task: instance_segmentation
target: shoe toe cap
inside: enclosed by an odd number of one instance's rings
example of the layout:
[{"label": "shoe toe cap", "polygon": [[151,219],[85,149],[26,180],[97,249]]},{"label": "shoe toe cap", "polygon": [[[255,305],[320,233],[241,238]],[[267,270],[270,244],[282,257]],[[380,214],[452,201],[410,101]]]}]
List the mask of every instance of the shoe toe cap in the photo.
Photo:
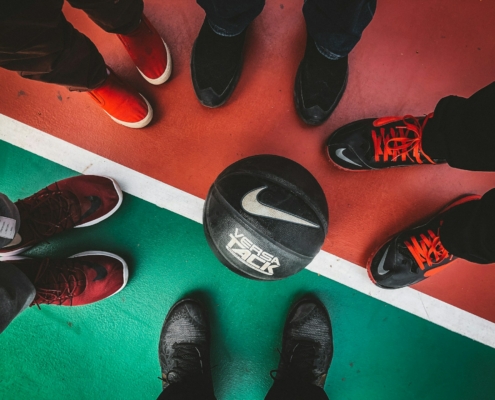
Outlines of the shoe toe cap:
[{"label": "shoe toe cap", "polygon": [[218,94],[211,88],[204,89],[200,89],[196,91],[197,96],[202,105],[212,108],[218,107],[224,104],[227,99],[223,94]]}]

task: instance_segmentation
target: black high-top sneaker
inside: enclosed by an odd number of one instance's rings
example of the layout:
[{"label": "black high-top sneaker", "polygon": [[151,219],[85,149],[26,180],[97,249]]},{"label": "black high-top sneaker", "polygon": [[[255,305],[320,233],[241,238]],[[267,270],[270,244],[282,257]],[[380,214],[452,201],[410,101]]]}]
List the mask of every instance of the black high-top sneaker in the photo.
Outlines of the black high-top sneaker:
[{"label": "black high-top sneaker", "polygon": [[[298,381],[315,385],[323,388],[333,355],[333,343],[331,323],[328,313],[324,305],[318,300],[312,297],[304,297],[293,306],[287,318],[284,329],[281,355],[278,369],[269,373],[274,380],[288,381],[292,384]],[[276,376],[272,375],[276,371]]]},{"label": "black high-top sneaker", "polygon": [[409,115],[401,117],[388,117],[365,119],[353,122],[338,129],[330,136],[327,142],[327,152],[332,163],[341,169],[352,171],[374,170],[392,167],[409,166],[423,164],[436,164],[445,163],[445,160],[437,159],[428,156],[424,151],[422,145],[423,131],[428,121],[433,117],[433,112],[423,117],[416,117]]},{"label": "black high-top sneaker", "polygon": [[183,299],[175,304],[169,312],[165,320],[161,333],[159,345],[159,359],[162,373],[163,389],[178,383],[184,383],[197,387],[208,387],[213,395],[210,362],[210,329],[206,314],[199,303],[191,299]]},{"label": "black high-top sneaker", "polygon": [[466,195],[455,201],[428,221],[398,234],[377,249],[370,257],[367,263],[368,274],[373,283],[384,289],[396,289],[412,285],[430,277],[446,268],[456,257],[446,250],[441,241],[441,229],[445,215],[449,210],[471,201],[477,201],[482,197],[478,195]]},{"label": "black high-top sneaker", "polygon": [[314,41],[308,33],[305,53],[304,57],[299,66],[295,80],[294,99],[297,112],[304,122],[311,125],[320,125],[328,119],[337,106],[344,93],[346,87],[348,74],[348,56],[335,60],[331,60],[322,55],[318,50]]},{"label": "black high-top sneaker", "polygon": [[243,52],[247,29],[238,35],[232,37],[219,35],[213,31],[206,17],[193,47],[191,62],[191,71],[194,90],[200,102],[205,106],[213,108],[221,106],[226,102],[233,92],[241,75],[243,60]]}]

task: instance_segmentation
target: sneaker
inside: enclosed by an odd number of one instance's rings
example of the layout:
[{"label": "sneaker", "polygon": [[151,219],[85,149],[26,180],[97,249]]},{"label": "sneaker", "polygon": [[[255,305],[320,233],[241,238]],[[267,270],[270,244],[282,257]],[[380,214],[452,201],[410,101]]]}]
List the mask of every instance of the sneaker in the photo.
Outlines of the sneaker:
[{"label": "sneaker", "polygon": [[128,280],[128,267],[124,260],[115,254],[97,251],[89,251],[74,255],[67,259],[33,259],[17,256],[7,257],[5,260],[19,268],[32,282],[36,290],[36,295],[31,305],[50,304],[64,306],[77,306],[90,304],[114,295],[124,288]]},{"label": "sneaker", "polygon": [[366,119],[357,121],[344,126],[333,133],[327,141],[327,150],[330,159],[338,168],[351,171],[360,171],[421,164],[438,164],[445,163],[445,160],[431,158],[422,150],[422,139],[423,131],[429,119],[433,117],[433,112],[424,117],[415,117],[408,115],[401,117],[386,117],[375,119]]},{"label": "sneaker", "polygon": [[415,284],[445,269],[456,257],[446,250],[441,241],[441,227],[446,213],[451,209],[466,202],[479,200],[482,196],[474,195],[467,195],[452,203],[426,223],[404,231],[393,237],[372,254],[367,263],[367,269],[370,279],[378,286],[385,289],[397,289]]},{"label": "sneaker", "polygon": [[143,14],[140,22],[137,28],[132,32],[126,35],[117,35],[132,59],[137,69],[145,80],[154,85],[159,85],[164,83],[170,78],[172,70],[172,61],[169,49],[167,45],[144,14]]},{"label": "sneaker", "polygon": [[213,394],[213,386],[211,377],[210,358],[210,329],[206,314],[199,303],[190,299],[183,299],[175,304],[168,313],[161,332],[159,346],[159,358],[162,374],[163,390],[173,384],[186,382],[197,387],[210,387]]},{"label": "sneaker", "polygon": [[213,31],[206,17],[193,47],[191,62],[191,71],[193,84],[195,92],[201,104],[211,108],[218,107],[224,104],[232,94],[240,77],[243,61],[243,51],[247,29],[240,34],[232,37],[222,36]]},{"label": "sneaker", "polygon": [[29,248],[46,240],[55,234],[62,232],[74,227],[78,228],[94,225],[106,219],[116,212],[122,202],[123,197],[122,192],[117,183],[111,178],[87,175],[82,175],[55,182],[46,188],[25,199],[18,200],[15,204],[20,214],[20,228],[16,236],[11,243],[0,250],[0,257],[10,256],[21,253]]},{"label": "sneaker", "polygon": [[87,92],[96,103],[117,123],[130,128],[142,128],[148,125],[151,121],[153,117],[153,111],[148,101],[138,92],[132,88],[118,77],[108,66],[108,76],[103,85],[93,90]]},{"label": "sneaker", "polygon": [[305,54],[300,64],[296,75],[294,91],[294,98],[296,110],[301,119],[306,123],[310,125],[320,125],[328,119],[337,106],[344,93],[347,84],[348,72],[348,56],[335,60],[331,60],[325,57],[319,52],[313,39],[312,39],[308,33]]},{"label": "sneaker", "polygon": [[333,355],[333,342],[331,322],[325,306],[317,299],[310,297],[305,297],[296,303],[292,308],[287,318],[284,329],[281,355],[278,369],[270,372],[272,379],[293,382],[298,381],[318,386],[323,388]]}]

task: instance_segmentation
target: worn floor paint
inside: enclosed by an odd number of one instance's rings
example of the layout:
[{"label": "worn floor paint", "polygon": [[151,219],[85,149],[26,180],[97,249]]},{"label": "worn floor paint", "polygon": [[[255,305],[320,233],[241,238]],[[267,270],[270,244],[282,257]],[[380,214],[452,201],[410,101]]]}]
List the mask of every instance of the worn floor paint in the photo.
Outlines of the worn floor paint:
[{"label": "worn floor paint", "polygon": [[[122,208],[110,219],[94,227],[71,231],[31,250],[30,256],[68,256],[84,250],[103,250],[117,253],[128,261],[131,271],[128,286],[114,297],[90,306],[75,308],[48,306],[30,308],[18,317],[0,337],[0,398],[8,400],[73,398],[78,399],[153,399],[160,393],[157,345],[162,322],[171,305],[185,295],[193,294],[206,302],[211,316],[213,335],[213,372],[217,397],[221,400],[261,400],[271,385],[269,370],[276,368],[283,324],[290,304],[304,293],[313,292],[323,300],[332,318],[335,340],[335,354],[325,389],[332,399],[491,399],[495,389],[495,383],[492,378],[495,350],[455,334],[306,270],[287,280],[267,284],[247,280],[231,273],[216,260],[207,247],[201,225],[126,194]],[[74,172],[11,145],[0,142],[2,191],[14,199],[24,197],[52,182],[75,174]]]},{"label": "worn floor paint", "polygon": [[[72,93],[63,88],[26,80],[9,71],[0,71],[0,112],[199,197],[204,198],[212,180],[229,164],[245,156],[264,153],[283,155],[301,163],[313,173],[324,187],[330,207],[331,223],[324,250],[362,266],[372,250],[392,234],[437,211],[453,199],[464,193],[483,193],[495,185],[495,174],[459,171],[445,166],[430,166],[355,174],[338,170],[329,165],[323,152],[323,142],[335,128],[359,118],[407,113],[420,114],[430,112],[441,97],[451,94],[468,96],[493,80],[495,1],[457,0],[454,5],[444,0],[379,0],[376,15],[351,57],[349,85],[342,101],[332,118],[320,128],[307,127],[296,117],[292,97],[294,75],[304,50],[305,36],[300,1],[268,1],[263,12],[253,24],[246,49],[246,62],[238,87],[226,107],[213,110],[202,107],[196,99],[192,88],[189,67],[190,52],[204,14],[194,1],[146,0],[145,11],[170,44],[175,63],[171,82],[154,88],[141,78],[115,36],[105,33],[88,19],[84,13],[66,6],[64,10],[69,20],[93,40],[104,56],[108,64],[149,98],[155,109],[155,120],[149,128],[136,131],[115,124],[83,94]],[[415,286],[419,290],[495,323],[495,299],[492,288],[495,281],[495,269],[460,261],[441,274]]]}]

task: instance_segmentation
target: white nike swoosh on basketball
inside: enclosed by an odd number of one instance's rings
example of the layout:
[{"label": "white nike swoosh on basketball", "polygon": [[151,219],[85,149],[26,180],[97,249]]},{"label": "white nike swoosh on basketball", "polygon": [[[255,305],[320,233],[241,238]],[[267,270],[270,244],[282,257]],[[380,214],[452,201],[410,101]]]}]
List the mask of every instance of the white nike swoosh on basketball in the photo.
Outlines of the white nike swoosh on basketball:
[{"label": "white nike swoosh on basketball", "polygon": [[241,204],[244,210],[249,213],[254,215],[271,218],[315,228],[319,228],[319,225],[313,223],[302,218],[293,215],[287,212],[263,204],[258,201],[257,197],[260,192],[268,187],[264,186],[253,190],[247,193],[243,198]]},{"label": "white nike swoosh on basketball", "polygon": [[336,156],[344,161],[355,165],[361,167],[361,165],[360,165],[355,162],[351,160],[343,154],[343,150],[344,152],[345,148],[340,148],[335,151]]},{"label": "white nike swoosh on basketball", "polygon": [[378,267],[377,271],[379,275],[384,275],[389,272],[389,271],[383,268],[384,263],[388,253],[390,247],[388,247],[381,259],[379,264]]}]

